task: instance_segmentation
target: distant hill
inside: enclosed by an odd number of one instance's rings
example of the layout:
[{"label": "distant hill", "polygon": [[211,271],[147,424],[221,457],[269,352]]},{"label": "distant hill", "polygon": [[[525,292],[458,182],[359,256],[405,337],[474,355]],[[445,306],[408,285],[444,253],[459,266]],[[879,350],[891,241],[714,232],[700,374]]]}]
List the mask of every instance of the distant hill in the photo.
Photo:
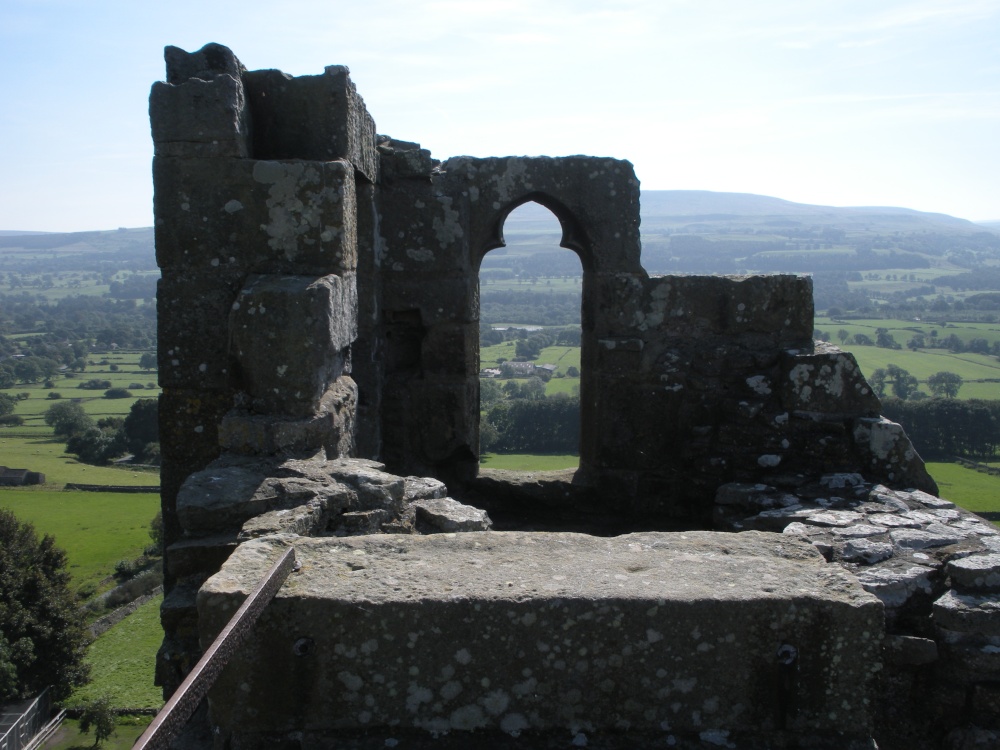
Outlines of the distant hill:
[{"label": "distant hill", "polygon": [[[797,203],[773,197],[752,194],[704,191],[662,190],[643,190],[641,194],[641,231],[645,240],[659,234],[687,233],[702,234],[724,234],[740,231],[758,234],[792,229],[829,228],[849,233],[864,232],[878,234],[892,234],[898,232],[927,232],[947,234],[970,234],[987,231],[1000,232],[1000,222],[981,224],[939,213],[931,213],[896,207],[833,207]],[[505,227],[505,234],[512,238],[520,234],[548,234],[556,231],[554,220],[547,210],[535,204],[530,204],[518,210]]]},{"label": "distant hill", "polygon": [[651,220],[658,224],[673,225],[736,222],[766,225],[779,220],[786,226],[792,224],[834,226],[846,230],[863,228],[873,231],[949,230],[974,232],[984,230],[981,225],[944,214],[922,212],[900,207],[833,207],[797,203],[773,197],[752,194],[703,191],[649,191],[641,193],[641,210],[643,222]]}]

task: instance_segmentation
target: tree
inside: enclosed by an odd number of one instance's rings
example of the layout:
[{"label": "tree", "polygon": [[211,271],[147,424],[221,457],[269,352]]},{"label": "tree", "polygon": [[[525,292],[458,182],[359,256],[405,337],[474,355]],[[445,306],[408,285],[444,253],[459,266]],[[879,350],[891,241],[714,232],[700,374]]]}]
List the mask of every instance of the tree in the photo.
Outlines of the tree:
[{"label": "tree", "polygon": [[148,533],[156,550],[156,554],[162,554],[164,547],[164,526],[163,522],[162,511],[158,511],[151,521]]},{"label": "tree", "polygon": [[844,344],[848,338],[850,334],[846,329],[839,329],[837,332],[837,336],[842,345]]},{"label": "tree", "polygon": [[83,432],[72,435],[67,442],[66,451],[77,455],[82,462],[98,465],[103,465],[113,458],[123,455],[126,450],[124,435],[122,429],[110,428],[102,429],[95,426]]},{"label": "tree", "polygon": [[876,346],[881,348],[896,349],[900,349],[900,346],[886,328],[876,328]]},{"label": "tree", "polygon": [[0,393],[0,416],[5,416],[13,413],[16,406],[17,400],[7,394]]},{"label": "tree", "polygon": [[75,434],[82,433],[94,426],[94,422],[79,403],[68,401],[64,401],[48,407],[44,416],[45,423],[53,427],[55,436],[69,437]]},{"label": "tree", "polygon": [[138,455],[142,453],[146,445],[159,442],[158,400],[154,399],[139,399],[131,407],[129,413],[125,418],[122,426],[129,451]]},{"label": "tree", "polygon": [[87,669],[83,662],[87,634],[73,595],[68,586],[67,557],[48,534],[39,540],[32,525],[20,522],[8,509],[0,508],[0,702],[32,696],[51,684],[55,700],[62,700],[76,687],[86,683]]},{"label": "tree", "polygon": [[907,371],[902,368],[890,363],[886,369],[888,379],[892,381],[892,390],[894,395],[898,398],[904,400],[913,396],[917,391],[919,387],[919,381]]},{"label": "tree", "polygon": [[938,397],[955,398],[957,395],[963,383],[962,377],[955,373],[944,371],[940,371],[928,377],[927,383],[933,395]]},{"label": "tree", "polygon": [[869,375],[868,380],[869,384],[872,388],[873,392],[880,398],[884,397],[885,393],[885,387],[888,375],[887,371],[883,368],[878,368]]},{"label": "tree", "polygon": [[[141,355],[138,363],[140,368],[147,371],[157,369],[158,363],[156,354],[152,352],[146,352]],[[502,333],[499,341],[493,343],[502,343]]]},{"label": "tree", "polygon": [[520,391],[521,398],[535,400],[544,398],[546,389],[544,381],[538,377],[532,377],[527,379],[521,384]]},{"label": "tree", "polygon": [[[490,378],[484,378],[479,380],[480,390],[480,408],[485,410],[497,402],[504,398],[503,388],[497,380]],[[153,401],[154,405],[157,402]]]},{"label": "tree", "polygon": [[104,695],[85,705],[79,721],[79,729],[82,734],[88,734],[93,726],[95,737],[94,747],[98,747],[106,740],[116,734],[116,716],[109,696]]}]

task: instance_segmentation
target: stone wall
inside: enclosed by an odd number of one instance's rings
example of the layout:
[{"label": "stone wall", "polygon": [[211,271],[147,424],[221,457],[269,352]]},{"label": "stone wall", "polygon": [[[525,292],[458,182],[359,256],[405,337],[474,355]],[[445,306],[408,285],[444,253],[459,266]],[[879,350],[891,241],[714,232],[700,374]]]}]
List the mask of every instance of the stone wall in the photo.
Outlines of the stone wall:
[{"label": "stone wall", "polygon": [[[888,653],[881,682],[865,694],[874,705],[848,734],[860,743],[873,732],[887,748],[907,723],[930,714],[942,720],[920,740],[936,744],[952,728],[1000,721],[990,649],[997,648],[994,530],[935,498],[938,489],[900,427],[880,417],[880,406],[851,355],[813,340],[812,282],[804,276],[650,277],[640,266],[639,185],[628,161],[580,156],[435,159],[417,144],[379,135],[344,66],[296,79],[274,70],[248,72],[227,48],[212,44],[195,53],[167,48],[167,81],[153,85],[150,101],[154,159],[161,399],[162,499],[167,549],[159,682],[171,693],[221,621],[196,601],[205,581],[253,539],[270,539],[312,550],[342,548],[313,538],[488,529],[486,514],[446,496],[477,502],[530,528],[581,528],[598,533],[675,527],[783,532],[813,546],[887,611]],[[485,252],[503,245],[503,222],[512,210],[530,200],[548,207],[562,224],[562,245],[579,256],[583,269],[580,470],[546,477],[515,477],[478,471],[479,267]],[[234,709],[216,695],[215,721]],[[309,611],[320,589],[291,605]],[[865,651],[864,662],[873,672],[882,661]],[[618,731],[603,713],[594,726]],[[680,734],[697,738],[694,722]]]}]

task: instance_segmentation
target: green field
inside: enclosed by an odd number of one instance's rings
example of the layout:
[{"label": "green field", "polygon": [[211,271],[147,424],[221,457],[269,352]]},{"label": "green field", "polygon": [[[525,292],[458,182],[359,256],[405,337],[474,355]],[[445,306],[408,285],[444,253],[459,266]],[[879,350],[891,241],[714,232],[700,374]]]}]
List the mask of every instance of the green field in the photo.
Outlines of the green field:
[{"label": "green field", "polygon": [[513,454],[500,454],[484,453],[480,459],[480,465],[486,468],[519,471],[546,471],[579,467],[579,457],[575,455],[535,455]]},{"label": "green field", "polygon": [[552,378],[546,385],[545,396],[551,396],[558,394],[564,394],[572,396],[579,395],[580,378],[563,377],[565,378]]},{"label": "green field", "polygon": [[[1000,382],[987,382],[991,380],[1000,381],[1000,362],[995,356],[968,352],[953,353],[943,348],[921,348],[913,351],[904,347],[915,334],[921,334],[930,342],[932,331],[936,331],[938,338],[943,339],[955,334],[966,343],[975,338],[984,339],[991,345],[1000,339],[1000,325],[984,323],[949,323],[944,326],[931,322],[898,320],[866,319],[841,321],[819,316],[814,326],[829,335],[831,342],[852,353],[866,376],[878,369],[892,364],[907,370],[921,382],[923,392],[929,392],[925,382],[930,375],[941,371],[957,373],[965,380],[957,397],[964,399],[1000,399]],[[875,330],[881,327],[886,328],[902,348],[897,350],[853,344],[840,342],[839,331],[846,331],[850,337],[860,333],[875,339]]]},{"label": "green field", "polygon": [[110,696],[113,705],[119,708],[160,708],[163,703],[160,689],[154,686],[155,656],[163,637],[159,616],[162,595],[141,606],[132,614],[106,632],[89,647],[86,661],[91,667],[91,682],[74,692],[66,702],[67,706],[78,706],[104,695]]},{"label": "green field", "polygon": [[[975,512],[1000,512],[1000,477],[978,472],[954,463],[940,463],[928,462],[927,468],[932,477],[937,481],[941,496],[968,510]],[[999,527],[1000,522],[995,522]]]},{"label": "green field", "polygon": [[[93,730],[88,734],[79,733],[79,720],[66,719],[52,737],[42,746],[42,750],[93,750],[94,746],[93,737]],[[126,715],[118,717],[116,734],[101,745],[101,750],[129,750],[152,720],[151,716],[130,716]]]},{"label": "green field", "polygon": [[34,525],[37,533],[54,535],[57,545],[67,552],[73,587],[97,583],[114,572],[114,563],[121,559],[135,559],[151,541],[148,532],[150,522],[159,510],[159,495],[152,493],[115,493],[35,490],[25,488],[0,490],[0,506],[10,509],[20,519]]}]

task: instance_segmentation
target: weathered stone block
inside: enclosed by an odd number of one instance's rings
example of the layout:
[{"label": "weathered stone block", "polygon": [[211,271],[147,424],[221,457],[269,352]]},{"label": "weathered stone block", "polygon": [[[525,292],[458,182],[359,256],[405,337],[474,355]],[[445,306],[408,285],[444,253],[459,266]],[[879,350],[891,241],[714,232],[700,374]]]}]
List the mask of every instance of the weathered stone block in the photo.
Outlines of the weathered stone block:
[{"label": "weathered stone block", "polygon": [[945,630],[958,633],[983,635],[1000,640],[1000,594],[968,594],[950,590],[938,599],[933,605],[933,618],[936,625]]},{"label": "weathered stone block", "polygon": [[380,208],[384,223],[381,229],[385,238],[385,254],[381,263],[388,280],[446,279],[462,272],[468,278],[476,272],[468,251],[468,220],[464,202],[447,193],[433,189],[429,182],[414,186],[409,183],[401,190],[390,185],[383,188]]},{"label": "weathered stone block", "polygon": [[909,636],[895,635],[890,635],[885,638],[884,652],[887,662],[895,665],[908,666],[916,666],[933,663],[939,658],[937,644],[933,639]]},{"label": "weathered stone block", "polygon": [[429,327],[422,341],[422,365],[424,373],[429,377],[440,376],[455,376],[476,377],[478,372],[477,361],[479,342],[479,332],[476,326],[459,324],[457,325],[441,325]]},{"label": "weathered stone block", "polygon": [[186,537],[169,546],[167,557],[168,571],[177,578],[197,574],[210,575],[216,572],[237,546],[237,535],[233,531],[204,536]]},{"label": "weathered stone block", "polygon": [[980,592],[993,591],[1000,591],[1000,553],[973,555],[949,562],[946,571],[951,577],[954,585],[960,589]]},{"label": "weathered stone block", "polygon": [[329,462],[326,469],[331,476],[353,488],[357,494],[359,507],[363,510],[384,509],[395,515],[402,510],[406,482],[404,478],[359,463],[351,459],[342,459]]},{"label": "weathered stone block", "polygon": [[292,77],[277,70],[262,70],[245,73],[244,80],[254,125],[253,156],[262,159],[303,159],[319,161],[348,160],[368,181],[375,182],[377,169],[377,155],[375,149],[375,125],[345,66],[328,66],[322,75]]},{"label": "weathered stone block", "polygon": [[923,461],[919,456],[900,425],[883,418],[863,418],[855,420],[853,434],[855,444],[868,461],[867,476],[898,487],[921,490],[933,494],[938,494],[937,485],[927,472]]},{"label": "weathered stone block", "polygon": [[[638,332],[654,331],[678,336],[700,338],[714,335],[743,336],[750,334],[764,334],[771,342],[772,347],[783,348],[812,345],[812,295],[811,280],[802,276],[741,276],[679,276],[659,277],[647,281],[642,308],[633,313],[633,325]],[[739,344],[737,339],[727,342],[730,346]]]},{"label": "weathered stone block", "polygon": [[386,309],[391,312],[419,310],[421,325],[428,326],[444,322],[459,323],[473,322],[473,302],[475,291],[475,279],[451,278],[436,278],[433,283],[421,279],[391,277],[385,281]]},{"label": "weathered stone block", "polygon": [[181,84],[192,78],[209,81],[222,74],[239,80],[246,71],[242,64],[228,47],[215,43],[208,43],[198,50],[190,53],[178,47],[168,46],[164,48],[167,82],[173,84]]},{"label": "weathered stone block", "polygon": [[161,386],[194,389],[200,391],[222,391],[230,389],[229,334],[227,320],[241,284],[241,275],[226,270],[215,274],[174,271],[165,271],[158,283],[158,378]]},{"label": "weathered stone block", "polygon": [[278,496],[277,490],[262,473],[245,467],[225,467],[211,467],[191,475],[182,486],[177,499],[177,512],[184,529],[190,532],[216,532],[237,529],[247,520],[270,509]]},{"label": "weathered stone block", "polygon": [[887,609],[898,611],[915,600],[929,600],[935,592],[937,573],[934,568],[902,560],[891,559],[861,570],[857,577],[864,589],[877,596],[883,603]]},{"label": "weathered stone block", "polygon": [[[828,565],[805,543],[770,534],[635,534],[608,539],[572,534],[475,532],[455,535],[366,537],[295,540],[301,570],[289,579],[260,620],[250,642],[232,659],[210,696],[213,721],[240,742],[306,727],[321,734],[364,729],[371,737],[401,731],[505,733],[514,737],[534,731],[585,732],[668,732],[687,739],[714,732],[737,738],[783,730],[791,737],[839,738],[844,748],[871,736],[874,674],[880,663],[882,606],[844,570]],[[244,544],[198,594],[203,643],[215,636],[285,542],[264,539]]]},{"label": "weathered stone block", "polygon": [[416,511],[415,518],[419,529],[432,532],[454,532],[487,531],[492,528],[492,523],[488,515],[484,510],[458,502],[451,498],[419,499],[411,504]]},{"label": "weathered stone block", "polygon": [[439,498],[447,497],[448,491],[446,485],[442,482],[433,478],[425,477],[409,476],[405,478],[404,489],[404,502],[412,502],[416,500]]},{"label": "weathered stone block", "polygon": [[449,459],[460,453],[474,454],[471,447],[476,444],[475,422],[474,417],[478,407],[478,390],[475,382],[447,382],[440,380],[416,382],[413,386],[413,426],[418,437],[417,445],[426,458],[433,462]]},{"label": "weathered stone block", "polygon": [[219,454],[218,427],[223,415],[231,408],[231,394],[179,389],[163,390],[159,398],[159,420],[161,449],[164,459],[164,467],[176,465],[204,467]]},{"label": "weathered stone block", "polygon": [[819,413],[828,419],[862,417],[877,417],[881,409],[881,404],[864,377],[853,355],[818,341],[815,352],[788,354],[783,362],[779,385],[783,408],[793,412]]},{"label": "weathered stone block", "polygon": [[252,408],[258,413],[306,417],[316,413],[321,398],[330,386],[344,371],[344,351],[357,335],[357,297],[355,277],[322,276],[251,276],[235,301],[230,318],[230,338],[232,351],[239,368],[239,383],[251,398]]},{"label": "weathered stone block", "polygon": [[183,269],[187,272],[217,272],[227,270],[263,273],[349,273],[357,266],[357,240],[355,178],[351,165],[343,161],[328,162],[166,158],[157,156],[153,165],[155,189],[154,201],[157,261],[162,269]]},{"label": "weathered stone block", "polygon": [[299,455],[322,449],[326,456],[333,458],[352,454],[354,446],[353,436],[357,403],[357,386],[349,376],[342,376],[334,383],[323,397],[315,414],[299,419],[268,415],[255,415],[239,410],[232,410],[222,419],[219,428],[219,443],[226,450],[236,454],[268,456],[281,455]]}]

